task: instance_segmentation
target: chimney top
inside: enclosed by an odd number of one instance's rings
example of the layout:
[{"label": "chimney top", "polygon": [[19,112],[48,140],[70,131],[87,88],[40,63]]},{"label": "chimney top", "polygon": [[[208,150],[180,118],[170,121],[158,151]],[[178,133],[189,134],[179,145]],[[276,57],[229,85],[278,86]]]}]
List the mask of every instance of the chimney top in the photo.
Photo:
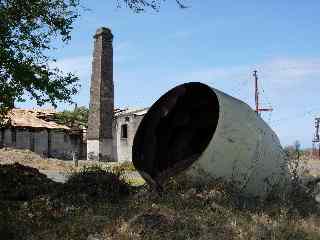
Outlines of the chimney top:
[{"label": "chimney top", "polygon": [[100,27],[102,28],[98,28],[94,36],[94,38],[96,38],[102,35],[103,35],[108,38],[111,39],[113,38],[113,36],[110,29],[105,27]]}]

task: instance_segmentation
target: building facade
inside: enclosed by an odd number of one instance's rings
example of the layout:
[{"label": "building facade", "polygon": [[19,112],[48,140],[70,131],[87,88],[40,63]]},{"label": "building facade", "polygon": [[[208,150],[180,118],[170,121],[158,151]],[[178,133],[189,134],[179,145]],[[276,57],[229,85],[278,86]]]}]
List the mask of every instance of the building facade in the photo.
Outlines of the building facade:
[{"label": "building facade", "polygon": [[131,109],[119,110],[115,112],[115,116],[113,126],[113,137],[114,161],[120,162],[131,161],[132,159],[132,147],[135,134],[143,117],[147,113],[148,108],[143,108],[139,109]]},{"label": "building facade", "polygon": [[7,123],[4,128],[0,128],[0,147],[8,147],[20,149],[28,149],[44,157],[47,157],[63,159],[84,158],[86,151],[86,146],[84,139],[83,131],[80,129],[72,129],[64,125],[59,124],[49,119],[56,113],[43,110],[12,109],[7,116]]}]

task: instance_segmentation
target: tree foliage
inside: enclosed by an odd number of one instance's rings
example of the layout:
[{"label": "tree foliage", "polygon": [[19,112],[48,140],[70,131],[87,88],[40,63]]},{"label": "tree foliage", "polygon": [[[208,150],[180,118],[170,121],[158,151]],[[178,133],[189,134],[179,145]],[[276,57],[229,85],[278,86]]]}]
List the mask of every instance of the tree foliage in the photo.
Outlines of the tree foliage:
[{"label": "tree foliage", "polygon": [[74,21],[79,15],[78,8],[79,4],[78,0],[0,0],[0,109],[3,110],[12,107],[13,101],[23,101],[26,95],[36,100],[38,106],[48,102],[55,106],[58,101],[66,101],[71,102],[71,96],[77,92],[78,84],[78,78],[70,73],[63,73],[59,69],[50,67],[50,63],[56,60],[48,55],[48,51],[54,48],[52,42],[59,39],[66,43],[70,40],[71,36],[72,25]]},{"label": "tree foliage", "polygon": [[83,106],[76,108],[73,111],[65,110],[64,111],[57,114],[56,113],[55,119],[58,123],[66,125],[70,127],[76,126],[80,126],[87,127],[88,117],[89,113],[89,109],[87,107]]},{"label": "tree foliage", "polygon": [[[137,13],[145,11],[145,9],[150,8],[157,11],[159,10],[161,4],[167,0],[117,0],[118,6],[120,7],[123,2],[131,9],[135,12]],[[174,0],[178,5],[181,8],[187,8],[187,7],[183,2],[182,0]]]},{"label": "tree foliage", "polygon": [[[24,101],[27,96],[35,100],[37,104],[41,106],[45,103],[50,103],[54,106],[60,101],[72,102],[72,97],[77,91],[79,86],[77,77],[71,73],[64,73],[57,68],[53,68],[51,63],[56,60],[48,54],[53,48],[53,42],[57,40],[61,40],[66,43],[70,40],[72,27],[75,20],[79,15],[79,0],[0,0],[0,118],[8,109],[12,108],[15,101]],[[124,4],[137,13],[143,11],[148,8],[159,10],[160,5],[166,0],[114,0],[119,4]],[[181,8],[185,8],[181,0],[174,0]]]}]

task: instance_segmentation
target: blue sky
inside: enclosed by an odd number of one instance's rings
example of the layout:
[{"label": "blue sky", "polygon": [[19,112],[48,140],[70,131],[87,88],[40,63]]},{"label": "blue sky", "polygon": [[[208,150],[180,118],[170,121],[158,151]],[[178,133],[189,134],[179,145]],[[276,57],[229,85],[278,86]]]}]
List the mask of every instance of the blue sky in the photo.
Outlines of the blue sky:
[{"label": "blue sky", "polygon": [[[178,84],[190,81],[201,81],[240,99],[253,106],[254,97],[252,71],[258,69],[262,87],[262,102],[267,106],[271,105],[275,110],[271,113],[263,113],[263,117],[277,133],[283,145],[291,144],[296,140],[300,140],[303,147],[310,147],[313,134],[313,118],[320,115],[320,104],[317,100],[320,92],[320,0],[300,1],[296,0],[242,1],[189,0],[185,1],[189,8],[182,10],[177,7],[174,0],[167,0],[162,6],[159,13],[149,11],[137,15],[125,7],[117,9],[115,1],[106,1],[90,0],[81,3],[91,11],[84,11],[76,23],[70,43],[66,45],[56,44],[57,50],[51,53],[58,59],[57,65],[65,71],[72,71],[80,76],[82,87],[78,95],[73,99],[80,105],[88,105],[91,68],[91,59],[93,48],[93,35],[97,28],[103,26],[111,28],[114,35],[114,64],[115,102],[118,107],[135,106],[149,106],[163,93]],[[28,102],[18,105],[22,107],[32,107],[32,103]],[[60,104],[58,109],[71,108],[65,104]]]}]

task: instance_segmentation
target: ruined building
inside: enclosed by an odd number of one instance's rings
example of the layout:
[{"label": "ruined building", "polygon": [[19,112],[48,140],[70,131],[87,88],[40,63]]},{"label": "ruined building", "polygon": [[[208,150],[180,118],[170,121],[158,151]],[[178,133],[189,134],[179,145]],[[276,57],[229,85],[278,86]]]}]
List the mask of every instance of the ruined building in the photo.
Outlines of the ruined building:
[{"label": "ruined building", "polygon": [[103,161],[131,161],[133,139],[141,120],[147,111],[147,108],[137,109],[115,109],[114,104],[113,61],[113,45],[112,47],[113,36],[110,30],[106,28],[99,28],[94,36],[94,48],[92,64],[92,72],[90,94],[88,129],[73,129],[68,126],[58,124],[53,120],[54,112],[47,112],[41,110],[13,109],[8,115],[8,124],[4,127],[0,129],[0,147],[10,147],[24,149],[29,149],[43,156],[65,159],[71,159],[75,156],[80,159],[96,160]]},{"label": "ruined building", "polygon": [[89,116],[87,134],[87,159],[91,160],[108,161],[116,161],[120,162],[127,161],[131,161],[133,138],[141,121],[148,108],[138,109],[126,109],[122,110],[114,108],[114,95],[113,72],[113,45],[112,47],[113,36],[109,28],[99,28],[94,36],[94,48],[92,64],[92,72],[90,94]]},{"label": "ruined building", "polygon": [[83,158],[86,151],[86,146],[82,128],[73,128],[59,124],[54,121],[54,117],[57,112],[52,110],[28,109],[19,109],[13,108],[7,115],[5,122],[4,127],[0,128],[0,147],[10,147],[20,149],[28,149],[44,157],[49,157],[63,159],[72,159],[76,153],[78,158]]}]

